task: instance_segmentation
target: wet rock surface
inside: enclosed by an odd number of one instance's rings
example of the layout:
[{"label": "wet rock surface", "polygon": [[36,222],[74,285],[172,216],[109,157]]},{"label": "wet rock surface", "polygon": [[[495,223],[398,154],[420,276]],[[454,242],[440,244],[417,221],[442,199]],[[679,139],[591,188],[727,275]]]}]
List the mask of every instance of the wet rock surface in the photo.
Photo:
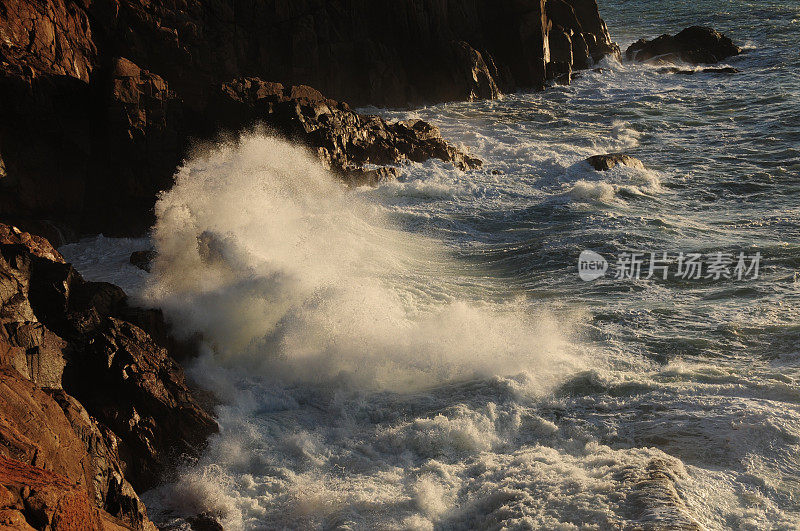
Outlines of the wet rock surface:
[{"label": "wet rock surface", "polygon": [[608,171],[619,165],[621,165],[641,169],[645,168],[643,163],[638,159],[622,153],[595,155],[586,159],[586,162],[590,164],[596,171]]},{"label": "wet rock surface", "polygon": [[130,264],[146,272],[151,272],[153,263],[156,257],[156,253],[155,249],[146,249],[148,250],[136,251],[132,253],[129,259]]},{"label": "wet rock surface", "polygon": [[[180,367],[164,346],[168,332],[159,312],[140,310],[128,306],[125,292],[112,284],[87,282],[58,255],[59,261],[49,259],[53,251],[48,242],[0,223],[0,233],[11,234],[15,243],[0,244],[0,456],[12,460],[13,467],[34,467],[67,479],[67,484],[53,480],[40,511],[27,510],[29,494],[19,493],[23,519],[34,528],[71,529],[72,516],[58,515],[64,499],[81,501],[80,513],[98,529],[108,525],[121,525],[136,529],[154,529],[137,494],[155,485],[164,471],[184,457],[198,454],[209,434],[218,430],[215,422],[192,397]],[[0,470],[0,486],[14,489],[14,480]],[[17,522],[20,516],[0,510],[0,521]],[[153,329],[159,339],[154,339],[134,322]]]},{"label": "wet rock surface", "polygon": [[626,59],[641,62],[650,62],[657,61],[663,63],[668,63],[681,61],[692,64],[713,64],[733,56],[740,54],[742,50],[729,38],[709,27],[694,26],[683,30],[674,36],[666,34],[651,40],[641,39],[630,46],[626,51]]},{"label": "wet rock surface", "polygon": [[[221,131],[236,133],[235,126],[218,111],[239,99],[238,122],[264,121],[308,145],[323,161],[353,184],[372,184],[395,177],[394,170],[370,166],[432,158],[447,160],[465,169],[477,162],[418,124],[388,124],[371,116],[360,116],[341,103],[328,104],[328,97],[361,105],[393,106],[495,97],[518,88],[542,89],[551,79],[568,84],[573,70],[587,67],[605,55],[618,53],[593,0],[576,0],[356,2],[305,0],[293,2],[168,1],[70,2],[63,0],[6,0],[0,13],[0,207],[6,218],[53,240],[56,231],[69,239],[87,232],[118,236],[142,235],[154,222],[152,209],[157,193],[171,186],[174,172],[196,141],[214,140]],[[262,94],[279,81],[284,86],[272,112],[265,112]],[[40,232],[39,221],[47,220],[60,230]],[[241,90],[257,92],[243,97]]]},{"label": "wet rock surface", "polygon": [[436,127],[421,120],[389,123],[377,116],[360,115],[352,111],[348,105],[326,98],[313,88],[306,86],[285,87],[278,83],[267,82],[257,78],[241,78],[221,85],[216,96],[209,103],[204,115],[212,117],[212,122],[234,132],[259,124],[307,146],[318,155],[323,164],[353,182],[364,180],[378,181],[394,177],[392,171],[386,170],[381,173],[362,169],[364,165],[384,165],[401,163],[407,161],[422,162],[431,158],[453,163],[461,171],[481,167],[481,161],[448,144]]}]

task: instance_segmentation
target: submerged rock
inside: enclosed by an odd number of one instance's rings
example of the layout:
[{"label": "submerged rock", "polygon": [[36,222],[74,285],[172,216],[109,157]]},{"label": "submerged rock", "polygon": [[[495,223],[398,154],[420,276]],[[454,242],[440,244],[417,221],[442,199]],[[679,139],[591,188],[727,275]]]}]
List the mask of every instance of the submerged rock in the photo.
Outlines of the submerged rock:
[{"label": "submerged rock", "polygon": [[585,159],[596,171],[607,171],[619,165],[627,166],[639,169],[645,169],[644,164],[639,160],[626,154],[618,153],[613,154],[596,155]]},{"label": "submerged rock", "polygon": [[136,251],[132,253],[129,259],[129,262],[136,267],[149,273],[152,268],[152,264],[155,259],[157,254],[155,249],[147,249],[149,250]]},{"label": "submerged rock", "polygon": [[692,26],[673,36],[666,34],[652,40],[641,39],[629,47],[626,51],[626,59],[641,62],[651,61],[668,62],[674,62],[681,61],[693,64],[713,64],[732,56],[740,54],[742,50],[733,43],[731,39],[708,27]]},{"label": "submerged rock", "polygon": [[710,68],[704,68],[696,70],[690,69],[684,69],[676,67],[669,67],[658,70],[663,73],[671,73],[683,75],[693,75],[701,73],[716,74],[733,74],[740,73],[740,70],[732,67]]}]

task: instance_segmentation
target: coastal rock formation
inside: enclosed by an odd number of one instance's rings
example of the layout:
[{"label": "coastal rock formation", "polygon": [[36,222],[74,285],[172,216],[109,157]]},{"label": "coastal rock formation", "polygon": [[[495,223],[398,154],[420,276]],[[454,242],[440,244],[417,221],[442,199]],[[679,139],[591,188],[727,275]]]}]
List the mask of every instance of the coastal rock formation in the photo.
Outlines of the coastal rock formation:
[{"label": "coastal rock formation", "polygon": [[[388,124],[374,117],[362,116],[306,87],[313,86],[329,97],[354,103],[390,106],[494,97],[517,88],[542,89],[550,78],[569,82],[571,72],[616,51],[594,0],[421,0],[394,2],[357,0],[266,2],[224,0],[79,2],[64,0],[3,0],[0,15],[0,207],[6,219],[60,242],[78,234],[141,235],[153,222],[152,208],[157,193],[169,187],[175,170],[195,141],[214,139],[223,129],[236,134],[235,123],[263,121],[276,130],[291,133],[320,155],[324,163],[356,184],[371,183],[394,177],[392,168],[363,168],[363,164],[386,164],[432,157],[450,161],[463,168],[475,167],[477,161],[445,143],[433,127],[422,123]],[[259,93],[276,80],[284,87],[269,113]],[[238,106],[236,121],[220,111]]]},{"label": "coastal rock formation", "polygon": [[561,83],[568,83],[574,70],[587,69],[605,56],[619,56],[620,50],[616,43],[612,42],[605,23],[600,16],[596,0],[546,0],[546,13],[550,23],[549,44],[550,60],[547,64],[547,77]]},{"label": "coastal rock formation", "polygon": [[[203,90],[227,79],[246,76],[280,81],[288,85],[311,85],[333,98],[357,104],[402,106],[496,95],[488,78],[501,90],[542,87],[546,79],[549,27],[563,23],[549,19],[547,4],[562,0],[416,0],[400,2],[359,0],[298,0],[286,2],[175,0],[154,3],[137,0],[121,0],[113,12],[94,3],[89,7],[101,53],[108,47],[150,71],[157,72],[191,103],[204,100]],[[563,26],[593,36],[589,39],[598,53],[610,40],[594,0],[567,0],[566,5],[574,12],[577,23]]]},{"label": "coastal rock formation", "polygon": [[[215,421],[194,401],[178,365],[162,345],[165,326],[159,315],[129,307],[124,292],[111,284],[87,282],[58,255],[56,261],[49,258],[54,251],[47,242],[0,223],[0,234],[13,235],[14,242],[0,245],[0,453],[19,467],[34,467],[67,479],[69,486],[54,480],[53,492],[37,512],[30,509],[31,488],[17,492],[11,507],[24,507],[22,514],[30,526],[56,528],[63,496],[92,502],[87,518],[116,519],[133,529],[154,529],[136,493],[154,486],[162,472],[183,454],[196,455],[208,435],[217,430]],[[0,471],[0,486],[14,490],[16,483]],[[155,339],[133,322],[139,322],[159,332],[160,340]],[[19,515],[5,514],[0,507],[0,519],[19,520]]]},{"label": "coastal rock formation", "polygon": [[346,177],[356,176],[364,164],[385,165],[408,161],[421,162],[433,158],[452,163],[461,170],[473,169],[481,166],[481,161],[447,144],[436,127],[420,120],[414,120],[390,124],[378,116],[364,116],[353,112],[348,105],[326,98],[319,91],[307,86],[285,87],[281,84],[266,82],[257,78],[240,78],[221,85],[215,97],[211,99],[205,113],[213,123],[235,132],[259,123],[315,151],[326,167]]},{"label": "coastal rock formation", "polygon": [[588,158],[585,161],[590,164],[596,171],[607,171],[612,169],[618,165],[622,165],[639,169],[645,169],[644,164],[639,160],[626,154],[617,153],[613,154],[596,155]]},{"label": "coastal rock formation", "polygon": [[129,259],[130,264],[146,272],[151,272],[153,262],[156,257],[156,250],[152,248],[147,250],[137,251],[132,253]]},{"label": "coastal rock formation", "polygon": [[0,456],[0,525],[5,529],[25,531],[37,529],[46,529],[54,531],[73,531],[79,529],[111,531],[127,529],[145,529],[155,531],[155,526],[148,521],[147,525],[135,526],[128,522],[115,518],[105,511],[95,507],[85,491],[66,477],[49,471]]},{"label": "coastal rock formation", "polygon": [[[112,433],[102,429],[75,400],[62,392],[42,389],[9,367],[0,365],[1,416],[0,427],[0,523],[5,517],[39,529],[49,525],[53,529],[71,530],[82,520],[95,523],[90,528],[101,529],[101,520],[110,520],[120,527],[154,530],[155,526],[148,520],[145,507],[124,477],[116,451],[117,440]],[[11,495],[10,499],[2,500],[4,490]],[[20,515],[9,515],[5,511],[18,511]]]},{"label": "coastal rock formation", "polygon": [[693,64],[713,64],[733,56],[740,54],[742,50],[733,43],[731,39],[708,27],[692,26],[673,36],[666,34],[652,40],[641,39],[630,46],[626,51],[626,59],[641,62],[657,60],[661,62],[674,62],[681,61]]}]

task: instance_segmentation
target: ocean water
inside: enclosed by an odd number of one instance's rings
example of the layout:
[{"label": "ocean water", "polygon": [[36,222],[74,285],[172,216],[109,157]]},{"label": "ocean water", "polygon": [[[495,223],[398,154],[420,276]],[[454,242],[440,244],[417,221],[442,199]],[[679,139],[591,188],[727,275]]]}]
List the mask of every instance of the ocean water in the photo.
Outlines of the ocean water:
[{"label": "ocean water", "polygon": [[[245,135],[239,145],[218,145],[190,159],[157,205],[158,220],[150,241],[93,238],[63,249],[87,278],[117,282],[143,304],[162,307],[182,334],[203,333],[205,354],[187,371],[192,379],[217,394],[220,429],[201,458],[185,465],[145,498],[154,519],[181,527],[184,516],[212,511],[231,529],[800,529],[800,113],[800,3],[773,0],[668,2],[605,0],[600,9],[620,45],[699,23],[713,25],[747,50],[727,62],[738,74],[676,74],[654,67],[607,60],[566,87],[504,96],[500,101],[448,104],[407,111],[377,111],[389,118],[425,118],[486,161],[486,169],[462,174],[439,162],[405,166],[398,182],[347,192],[303,150],[255,131]],[[605,278],[586,283],[578,277],[578,255],[590,249],[613,261],[623,252],[762,253],[759,279],[658,280]],[[589,155],[623,150],[643,161],[646,170],[621,167],[599,174],[582,162]],[[126,265],[128,254],[153,242],[160,253],[152,276]]]}]

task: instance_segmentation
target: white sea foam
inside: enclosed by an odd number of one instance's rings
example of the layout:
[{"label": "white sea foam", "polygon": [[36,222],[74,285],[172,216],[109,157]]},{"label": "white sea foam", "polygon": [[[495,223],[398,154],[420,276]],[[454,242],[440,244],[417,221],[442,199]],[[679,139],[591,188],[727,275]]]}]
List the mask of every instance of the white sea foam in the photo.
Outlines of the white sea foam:
[{"label": "white sea foam", "polygon": [[[451,104],[386,115],[433,120],[450,141],[467,143],[487,164],[484,170],[463,174],[437,162],[403,166],[399,182],[347,193],[299,149],[255,135],[193,158],[160,204],[156,241],[162,255],[147,295],[187,332],[203,331],[208,345],[189,375],[222,399],[217,411],[221,429],[199,461],[181,469],[160,489],[145,495],[151,516],[163,522],[206,511],[218,512],[229,529],[457,529],[476,528],[593,529],[703,526],[710,529],[796,529],[798,520],[800,429],[797,357],[797,313],[785,264],[794,263],[795,205],[768,212],[789,189],[769,200],[717,204],[731,159],[758,162],[737,148],[736,140],[786,138],[778,121],[768,121],[770,134],[741,134],[753,111],[740,92],[746,79],[761,80],[759,72],[725,78],[665,74],[653,67],[604,60],[601,72],[588,71],[570,87],[539,93],[509,95],[504,101]],[[729,289],[736,295],[721,297],[715,285],[569,283],[577,253],[586,244],[666,246],[689,250],[722,243],[771,245],[777,232],[784,234],[773,264],[784,276]],[[99,281],[120,267],[130,249],[112,251],[114,240],[83,241],[102,250],[100,259],[85,251],[82,264]],[[621,167],[597,173],[582,162],[589,155],[630,150],[649,170]],[[545,308],[575,304],[585,314],[553,317]],[[590,339],[574,339],[572,325],[588,324]],[[582,345],[594,337],[604,346],[600,353]]]},{"label": "white sea foam", "polygon": [[149,293],[184,334],[201,332],[221,360],[267,374],[283,382],[342,382],[384,389],[405,390],[453,380],[501,374],[529,372],[544,385],[570,361],[564,353],[558,327],[521,300],[492,305],[460,294],[469,291],[469,279],[462,278],[444,251],[433,242],[392,228],[378,209],[347,191],[302,150],[284,142],[254,134],[200,155],[179,171],[174,188],[162,196],[156,207],[158,221],[152,234],[158,253]]}]

